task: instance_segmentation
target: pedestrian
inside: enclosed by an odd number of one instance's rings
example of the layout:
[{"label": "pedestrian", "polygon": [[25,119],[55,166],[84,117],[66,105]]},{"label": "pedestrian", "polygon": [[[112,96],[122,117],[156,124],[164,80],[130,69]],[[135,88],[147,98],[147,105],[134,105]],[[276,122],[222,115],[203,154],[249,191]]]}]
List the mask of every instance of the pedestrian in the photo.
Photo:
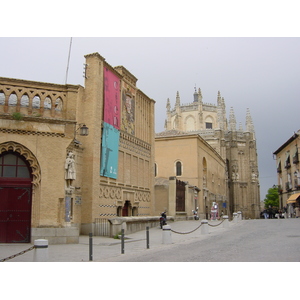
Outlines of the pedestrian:
[{"label": "pedestrian", "polygon": [[268,214],[266,208],[263,212],[264,218],[267,219],[268,219]]},{"label": "pedestrian", "polygon": [[273,211],[271,206],[270,205],[268,211],[269,219],[272,219],[273,217]]},{"label": "pedestrian", "polygon": [[296,218],[300,217],[300,210],[299,206],[296,206],[295,210]]},{"label": "pedestrian", "polygon": [[283,210],[284,218],[287,218],[287,207],[285,206],[284,205]]}]

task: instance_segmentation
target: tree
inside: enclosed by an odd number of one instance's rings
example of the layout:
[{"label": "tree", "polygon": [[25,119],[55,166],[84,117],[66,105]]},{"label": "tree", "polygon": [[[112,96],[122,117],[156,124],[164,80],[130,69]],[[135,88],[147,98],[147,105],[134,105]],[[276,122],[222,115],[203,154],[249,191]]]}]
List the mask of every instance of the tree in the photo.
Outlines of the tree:
[{"label": "tree", "polygon": [[274,207],[279,207],[279,198],[278,187],[274,186],[273,187],[268,189],[268,193],[265,198],[264,200],[265,208],[268,208],[269,206]]}]

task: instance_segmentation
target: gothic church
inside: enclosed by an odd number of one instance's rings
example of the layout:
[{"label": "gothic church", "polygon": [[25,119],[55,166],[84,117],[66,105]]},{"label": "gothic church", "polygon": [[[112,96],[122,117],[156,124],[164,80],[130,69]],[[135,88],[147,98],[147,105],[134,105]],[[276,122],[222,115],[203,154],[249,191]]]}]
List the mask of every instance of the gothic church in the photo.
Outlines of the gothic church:
[{"label": "gothic church", "polygon": [[[225,161],[225,181],[227,209],[229,216],[234,212],[241,211],[244,218],[259,218],[260,212],[260,191],[258,165],[255,132],[249,109],[247,109],[246,122],[246,128],[244,131],[241,123],[237,129],[236,119],[233,109],[231,107],[228,121],[226,115],[226,108],[224,99],[218,91],[217,98],[217,105],[203,102],[202,94],[200,89],[195,89],[193,102],[188,104],[182,104],[178,91],[176,97],[175,107],[171,108],[170,100],[167,98],[167,117],[165,123],[165,132],[179,131],[199,134]],[[203,202],[206,192],[204,187],[200,187],[199,203]],[[215,199],[209,199],[212,204]],[[198,173],[201,174],[201,169]]]}]

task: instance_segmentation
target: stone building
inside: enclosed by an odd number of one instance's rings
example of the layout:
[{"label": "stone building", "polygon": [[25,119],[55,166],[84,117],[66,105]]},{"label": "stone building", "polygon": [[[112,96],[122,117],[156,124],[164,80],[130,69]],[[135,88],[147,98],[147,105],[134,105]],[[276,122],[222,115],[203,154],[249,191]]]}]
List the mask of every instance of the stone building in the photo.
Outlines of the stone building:
[{"label": "stone building", "polygon": [[152,216],[154,209],[154,106],[155,102],[136,87],[137,78],[122,66],[111,67],[100,54],[94,53],[85,56],[85,86],[75,85],[61,85],[0,77],[0,243],[13,242],[30,242],[37,238],[47,238],[50,243],[78,243],[79,234],[87,234],[93,232],[96,220],[122,216]]},{"label": "stone building", "polygon": [[217,202],[219,209],[219,217],[223,209],[223,214],[227,214],[226,173],[226,162],[199,134],[193,133],[181,132],[177,130],[169,130],[156,135],[155,142],[155,155],[156,177],[155,185],[156,213],[167,210],[168,214],[175,217],[176,219],[193,217],[193,211],[198,210],[198,214],[200,218],[209,218],[212,202]]},{"label": "stone building", "polygon": [[[180,94],[177,91],[175,105],[173,109],[169,99],[167,99],[167,117],[165,123],[165,131],[172,134],[172,130],[178,130],[183,132],[197,134],[207,142],[220,156],[225,162],[226,166],[225,175],[225,182],[221,185],[227,188],[219,194],[226,194],[226,204],[229,216],[234,212],[241,211],[245,218],[258,218],[260,213],[260,196],[258,164],[255,133],[254,127],[250,113],[248,108],[246,118],[246,126],[245,131],[240,123],[237,129],[236,118],[232,107],[230,110],[229,119],[227,121],[225,100],[218,91],[217,104],[205,103],[200,89],[194,91],[193,102],[186,104],[181,104]],[[200,183],[198,187],[202,191],[199,195],[199,201],[204,210],[207,202],[209,207],[215,199],[216,192],[208,193],[201,182],[202,170],[207,168],[209,173],[210,162],[206,160],[207,166],[203,165],[197,166],[199,174],[198,179]],[[177,160],[190,159],[194,159],[194,157],[189,156],[183,151]],[[223,175],[215,173],[218,178],[223,178]],[[211,181],[216,179],[210,178]]]},{"label": "stone building", "polygon": [[299,157],[298,144],[300,144],[300,130],[299,130],[292,136],[273,153],[276,159],[277,171],[278,176],[279,198],[279,208],[281,209],[285,206],[287,206],[289,215],[293,215],[294,210],[296,206],[300,207],[300,180]]}]

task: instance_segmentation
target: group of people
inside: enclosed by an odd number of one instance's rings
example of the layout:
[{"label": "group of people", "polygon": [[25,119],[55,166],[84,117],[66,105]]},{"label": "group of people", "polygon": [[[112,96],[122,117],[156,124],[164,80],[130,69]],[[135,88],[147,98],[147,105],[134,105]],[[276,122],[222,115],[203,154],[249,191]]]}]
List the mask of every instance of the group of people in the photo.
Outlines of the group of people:
[{"label": "group of people", "polygon": [[265,209],[261,214],[262,217],[266,219],[281,218],[296,218],[300,217],[300,207],[298,206],[293,205],[289,205],[288,209],[287,206],[284,206],[282,210],[269,206],[269,208]]}]

